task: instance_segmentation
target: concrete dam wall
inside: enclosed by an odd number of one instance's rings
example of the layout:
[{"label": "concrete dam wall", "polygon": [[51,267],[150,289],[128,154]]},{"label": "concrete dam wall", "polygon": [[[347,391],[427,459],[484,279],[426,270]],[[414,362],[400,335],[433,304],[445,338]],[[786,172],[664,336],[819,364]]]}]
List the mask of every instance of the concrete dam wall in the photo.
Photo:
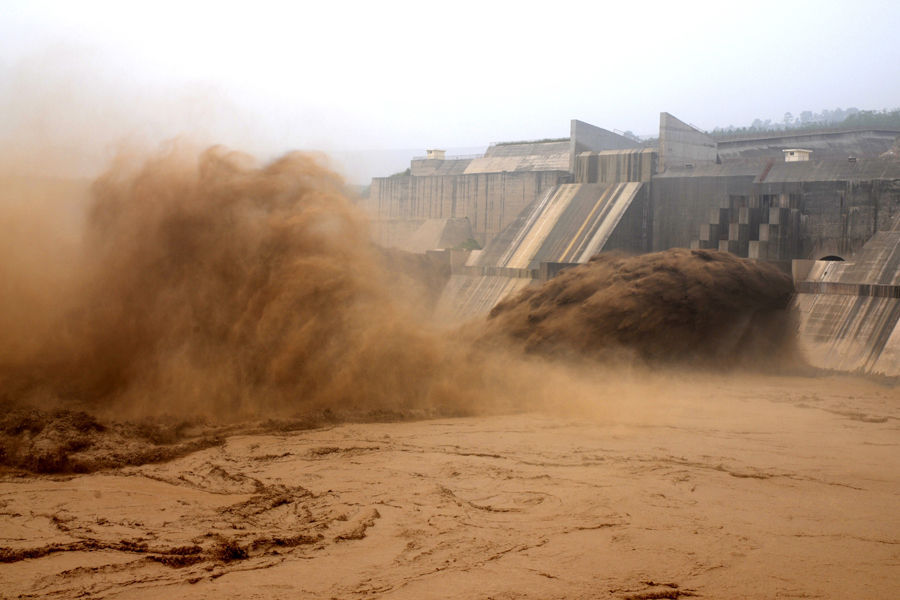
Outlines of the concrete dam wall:
[{"label": "concrete dam wall", "polygon": [[860,250],[845,261],[798,261],[798,268],[809,267],[809,272],[798,279],[795,303],[800,316],[799,330],[801,347],[810,363],[821,368],[896,376],[900,376],[900,219],[897,219],[891,231],[878,232]]},{"label": "concrete dam wall", "polygon": [[[367,204],[370,214],[379,219],[437,219],[468,218],[475,238],[482,246],[504,229],[524,208],[551,188],[568,179],[567,171],[541,171],[466,173],[464,168],[462,173],[400,176],[373,179]],[[442,161],[448,163],[454,163],[459,161]]]},{"label": "concrete dam wall", "polygon": [[871,129],[851,131],[813,131],[762,135],[718,140],[717,146],[719,158],[725,160],[756,158],[776,155],[786,149],[799,148],[813,150],[813,156],[820,159],[845,160],[850,156],[877,156],[889,150],[900,134],[900,130],[884,129]]},{"label": "concrete dam wall", "polygon": [[[900,160],[883,150],[895,142],[897,131],[823,131],[718,140],[667,113],[661,113],[659,141],[644,143],[573,119],[569,138],[492,144],[483,156],[445,157],[443,151],[432,149],[427,157],[413,159],[407,172],[373,180],[369,198],[363,203],[376,220],[378,243],[420,252],[443,248],[451,276],[438,301],[438,318],[453,323],[486,313],[500,301],[602,251],[619,249],[638,254],[677,248],[715,249],[770,263],[785,271],[801,261],[809,266],[797,281],[801,342],[814,366],[898,375],[900,359],[898,252],[900,208]],[[805,148],[802,161],[782,153],[787,148]],[[845,262],[815,262],[823,257],[837,257]]]},{"label": "concrete dam wall", "polygon": [[447,322],[456,322],[484,314],[503,299],[568,264],[584,263],[601,250],[619,249],[634,252],[646,252],[646,233],[643,229],[648,208],[648,193],[640,181],[614,184],[567,184],[556,186],[532,204],[481,251],[472,252],[464,267],[455,270],[438,304],[438,317]]}]

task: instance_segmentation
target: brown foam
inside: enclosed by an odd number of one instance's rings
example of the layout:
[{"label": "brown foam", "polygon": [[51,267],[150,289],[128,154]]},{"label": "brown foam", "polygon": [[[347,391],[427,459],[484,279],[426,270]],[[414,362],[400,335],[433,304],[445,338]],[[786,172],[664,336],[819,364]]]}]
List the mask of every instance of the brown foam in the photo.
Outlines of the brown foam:
[{"label": "brown foam", "polygon": [[527,352],[555,356],[605,358],[625,355],[654,363],[667,362],[722,366],[782,362],[787,358],[794,360],[792,339],[795,331],[787,309],[793,289],[791,278],[771,266],[717,251],[676,249],[633,257],[614,253],[597,255],[586,264],[568,269],[542,286],[528,289],[492,309],[483,339],[510,341]]}]

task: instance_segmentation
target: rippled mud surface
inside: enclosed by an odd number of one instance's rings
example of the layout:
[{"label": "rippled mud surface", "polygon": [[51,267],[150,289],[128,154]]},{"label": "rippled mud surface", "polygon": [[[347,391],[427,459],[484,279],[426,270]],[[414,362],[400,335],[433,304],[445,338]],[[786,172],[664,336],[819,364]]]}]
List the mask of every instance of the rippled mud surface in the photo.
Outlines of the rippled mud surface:
[{"label": "rippled mud surface", "polygon": [[101,470],[89,474],[37,475],[8,470],[0,481],[0,596],[11,598],[298,598],[741,598],[888,598],[900,585],[900,395],[897,388],[851,378],[681,377],[659,382],[641,394],[521,414],[387,423],[345,424],[293,432],[224,435],[220,442],[166,462]]}]

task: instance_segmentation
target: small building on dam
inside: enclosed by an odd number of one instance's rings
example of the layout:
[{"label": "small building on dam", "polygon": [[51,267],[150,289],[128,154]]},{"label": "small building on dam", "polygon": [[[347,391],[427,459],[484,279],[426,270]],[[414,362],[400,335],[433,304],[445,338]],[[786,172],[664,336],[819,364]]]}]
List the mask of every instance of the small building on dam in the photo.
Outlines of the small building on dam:
[{"label": "small building on dam", "polygon": [[365,206],[375,222],[374,233],[377,243],[416,252],[442,251],[453,270],[437,304],[439,318],[458,322],[487,312],[504,297],[603,251],[650,252],[672,248],[717,249],[755,260],[771,262],[794,275],[802,346],[812,364],[825,368],[900,376],[900,161],[897,150],[900,130],[829,130],[716,139],[669,114],[661,113],[658,141],[644,142],[572,119],[568,138],[492,144],[482,156],[452,157],[437,149],[412,160],[407,173],[373,179]]}]

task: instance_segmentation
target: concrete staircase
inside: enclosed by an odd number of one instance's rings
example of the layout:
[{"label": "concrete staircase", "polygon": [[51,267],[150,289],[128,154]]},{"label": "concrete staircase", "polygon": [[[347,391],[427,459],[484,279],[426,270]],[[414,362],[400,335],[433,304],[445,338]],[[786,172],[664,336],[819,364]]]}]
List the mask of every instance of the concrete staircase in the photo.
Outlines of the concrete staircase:
[{"label": "concrete staircase", "polygon": [[801,214],[798,196],[789,194],[754,196],[732,196],[718,208],[711,211],[709,223],[700,225],[699,238],[691,241],[691,249],[715,249],[728,252],[744,258],[782,262],[791,260],[799,255]]}]

